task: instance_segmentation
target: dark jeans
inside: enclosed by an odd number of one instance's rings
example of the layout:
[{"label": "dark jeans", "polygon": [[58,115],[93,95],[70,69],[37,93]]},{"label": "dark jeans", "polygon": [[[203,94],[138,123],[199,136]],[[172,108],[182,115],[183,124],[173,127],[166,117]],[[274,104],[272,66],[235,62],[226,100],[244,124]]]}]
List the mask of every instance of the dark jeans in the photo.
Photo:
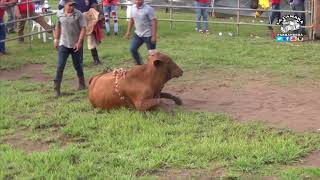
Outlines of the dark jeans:
[{"label": "dark jeans", "polygon": [[[0,41],[3,40],[5,40],[6,36],[6,28],[4,24],[2,25],[0,25]],[[0,42],[0,53],[5,53],[5,42]],[[3,19],[0,19],[0,24],[3,23]]]},{"label": "dark jeans", "polygon": [[144,43],[146,43],[147,49],[150,50],[156,49],[156,43],[151,42],[151,36],[149,37],[139,37],[138,35],[134,34],[132,39],[131,46],[130,50],[132,55],[136,62],[136,64],[141,65],[142,63],[141,57],[138,52],[138,48]]},{"label": "dark jeans", "polygon": [[[281,17],[281,13],[279,12],[272,12],[269,20],[269,24],[272,25],[275,19],[277,18],[278,21]],[[272,6],[272,10],[280,10],[280,4],[273,4]]]},{"label": "dark jeans", "polygon": [[61,82],[62,81],[63,73],[68,57],[71,53],[73,65],[76,71],[77,71],[77,75],[79,78],[84,76],[83,69],[83,62],[81,56],[83,49],[82,47],[78,52],[74,52],[74,49],[65,47],[66,46],[59,46],[58,53],[58,62],[56,74],[55,81]]},{"label": "dark jeans", "polygon": [[[298,11],[305,11],[305,7],[303,2],[302,4],[294,4],[292,5],[292,9]],[[305,26],[306,22],[305,23],[306,18],[305,17],[305,13],[294,13],[294,15],[300,17],[303,22],[302,26]],[[305,34],[305,28],[302,28],[296,31],[294,32],[297,33]]]}]

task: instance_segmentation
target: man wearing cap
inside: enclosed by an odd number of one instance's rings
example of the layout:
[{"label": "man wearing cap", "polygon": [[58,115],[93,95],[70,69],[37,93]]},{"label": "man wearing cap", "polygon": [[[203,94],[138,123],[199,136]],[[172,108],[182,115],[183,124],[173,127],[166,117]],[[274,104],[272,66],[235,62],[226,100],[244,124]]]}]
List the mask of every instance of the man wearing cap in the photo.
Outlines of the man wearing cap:
[{"label": "man wearing cap", "polygon": [[[75,4],[75,9],[79,10],[82,13],[89,11],[90,8],[95,8],[97,5],[97,0],[74,0]],[[94,48],[90,49],[92,57],[93,57],[94,63],[96,65],[101,63],[98,54],[98,52],[95,46]],[[66,0],[60,0],[59,3],[59,8],[60,8],[64,5],[65,1]],[[83,58],[83,54],[82,53],[81,58]]]},{"label": "man wearing cap", "polygon": [[56,74],[54,81],[54,89],[56,97],[60,96],[60,88],[64,69],[69,55],[71,55],[74,68],[77,72],[77,75],[79,79],[79,90],[85,89],[85,83],[83,69],[83,60],[81,56],[83,53],[82,43],[83,45],[83,39],[85,35],[86,23],[85,19],[82,13],[74,7],[76,3],[74,0],[65,0],[64,8],[57,12],[57,23],[55,32],[55,36],[54,45],[57,50],[58,48],[58,62]]},{"label": "man wearing cap", "polygon": [[152,52],[156,49],[157,31],[157,20],[154,11],[154,9],[148,5],[144,3],[144,0],[136,0],[134,5],[132,6],[131,17],[129,22],[127,31],[126,36],[128,39],[130,38],[133,25],[135,26],[135,31],[132,39],[131,46],[130,50],[132,55],[136,62],[136,64],[141,65],[142,63],[141,57],[138,52],[139,47],[144,43],[146,43],[148,51]]}]

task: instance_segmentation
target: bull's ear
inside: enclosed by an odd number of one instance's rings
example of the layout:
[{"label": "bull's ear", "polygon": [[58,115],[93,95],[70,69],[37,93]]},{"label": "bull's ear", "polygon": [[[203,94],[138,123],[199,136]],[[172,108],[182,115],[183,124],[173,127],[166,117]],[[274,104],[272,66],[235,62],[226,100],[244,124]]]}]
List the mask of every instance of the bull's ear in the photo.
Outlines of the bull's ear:
[{"label": "bull's ear", "polygon": [[161,60],[156,60],[152,63],[155,64],[153,65],[157,67],[161,65],[162,61],[161,63]]}]

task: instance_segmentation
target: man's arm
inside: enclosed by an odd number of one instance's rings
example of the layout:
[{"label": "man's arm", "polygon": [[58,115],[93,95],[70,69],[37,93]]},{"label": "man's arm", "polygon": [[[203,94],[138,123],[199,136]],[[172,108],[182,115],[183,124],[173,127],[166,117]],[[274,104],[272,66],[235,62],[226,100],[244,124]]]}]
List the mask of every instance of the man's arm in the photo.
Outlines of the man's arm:
[{"label": "man's arm", "polygon": [[86,32],[86,28],[84,27],[82,27],[80,33],[79,38],[74,48],[75,49],[74,52],[77,52],[81,47],[82,46],[84,37]]},{"label": "man's arm", "polygon": [[134,24],[134,22],[133,18],[130,18],[129,23],[128,21],[128,26],[126,36],[127,40],[128,39],[130,38],[132,29]]},{"label": "man's arm", "polygon": [[155,18],[151,20],[153,21],[151,23],[152,27],[151,31],[152,29],[152,36],[151,41],[155,43],[157,40],[157,19]]},{"label": "man's arm", "polygon": [[58,20],[55,30],[54,38],[55,37],[54,41],[54,45],[56,49],[59,47],[59,44],[61,32],[61,26],[59,21]]}]

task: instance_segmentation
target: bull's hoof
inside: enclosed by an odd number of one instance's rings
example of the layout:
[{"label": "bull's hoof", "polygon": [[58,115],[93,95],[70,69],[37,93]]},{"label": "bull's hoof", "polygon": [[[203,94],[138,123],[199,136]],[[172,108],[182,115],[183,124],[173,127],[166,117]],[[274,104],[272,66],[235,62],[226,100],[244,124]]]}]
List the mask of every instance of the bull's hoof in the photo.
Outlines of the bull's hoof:
[{"label": "bull's hoof", "polygon": [[181,106],[183,103],[181,99],[177,97],[175,97],[174,101],[176,105],[177,105]]}]

